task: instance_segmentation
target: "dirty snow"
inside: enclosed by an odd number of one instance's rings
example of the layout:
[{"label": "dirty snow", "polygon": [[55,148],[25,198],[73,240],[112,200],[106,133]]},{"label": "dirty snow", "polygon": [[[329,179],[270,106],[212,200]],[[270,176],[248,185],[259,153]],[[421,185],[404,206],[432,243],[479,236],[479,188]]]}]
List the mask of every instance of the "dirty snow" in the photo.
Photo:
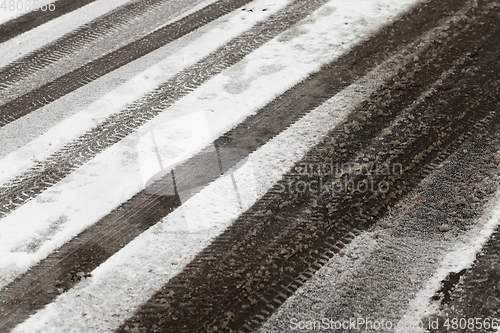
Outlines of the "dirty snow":
[{"label": "dirty snow", "polygon": [[[409,307],[402,321],[417,321],[427,316],[435,314],[440,312],[435,303],[431,301],[431,297],[435,295],[441,286],[441,282],[451,273],[457,273],[464,269],[470,268],[475,260],[476,256],[481,250],[483,246],[489,239],[500,223],[500,189],[491,201],[487,206],[483,215],[472,229],[466,232],[456,243],[454,247],[440,262],[436,272],[426,283],[422,289],[411,302]],[[423,329],[418,332],[424,332]]]},{"label": "dirty snow", "polygon": [[[472,195],[479,189],[487,193],[499,185],[498,165],[486,166],[480,162],[489,154],[498,156],[499,143],[498,136],[493,135],[483,140],[471,143],[450,157],[420,183],[417,188],[402,199],[375,225],[348,244],[282,305],[264,324],[257,332],[266,333],[298,330],[299,324],[303,327],[315,321],[323,325],[324,318],[328,324],[364,320],[390,323],[394,329],[380,329],[385,332],[424,332],[419,327],[426,317],[440,313],[435,302],[430,299],[439,290],[441,281],[451,272],[457,272],[470,266],[483,245],[498,226],[500,218],[500,190],[479,200],[469,200],[476,204],[459,209],[455,206],[445,209],[439,203],[453,201],[455,190]],[[457,216],[447,233],[440,231],[439,226],[450,216]],[[361,324],[358,331],[374,332]]]}]

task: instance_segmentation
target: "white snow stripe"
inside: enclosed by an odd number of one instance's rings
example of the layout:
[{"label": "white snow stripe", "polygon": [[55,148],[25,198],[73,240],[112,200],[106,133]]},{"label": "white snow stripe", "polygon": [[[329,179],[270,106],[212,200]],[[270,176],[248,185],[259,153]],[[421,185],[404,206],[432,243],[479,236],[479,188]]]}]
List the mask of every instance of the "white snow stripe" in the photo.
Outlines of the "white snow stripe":
[{"label": "white snow stripe", "polygon": [[[208,186],[154,226],[133,241],[92,272],[92,277],[84,280],[26,321],[15,328],[13,332],[63,332],[85,328],[87,332],[107,332],[115,329],[132,314],[134,310],[150,297],[173,276],[180,272],[185,265],[214,238],[218,235],[270,188],[297,162],[350,112],[371,90],[376,88],[387,78],[393,75],[401,64],[390,61],[335,96],[315,110],[305,116],[255,152],[251,154],[247,162],[234,169],[234,174],[238,187],[236,191],[229,175],[220,178]],[[243,198],[241,209],[237,202],[237,193]]]}]

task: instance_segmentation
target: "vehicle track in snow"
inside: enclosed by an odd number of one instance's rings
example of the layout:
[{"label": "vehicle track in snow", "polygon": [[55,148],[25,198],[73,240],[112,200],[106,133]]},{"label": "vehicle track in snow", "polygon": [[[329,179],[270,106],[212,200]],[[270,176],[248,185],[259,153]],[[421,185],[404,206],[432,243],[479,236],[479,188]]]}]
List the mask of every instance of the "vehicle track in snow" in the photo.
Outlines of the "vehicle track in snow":
[{"label": "vehicle track in snow", "polygon": [[468,332],[472,331],[491,332],[497,332],[500,327],[500,289],[498,281],[500,280],[500,233],[497,229],[483,247],[472,266],[459,272],[449,274],[442,283],[442,287],[434,297],[440,306],[439,313],[429,316],[440,323],[432,332],[446,332],[452,330],[456,332]]},{"label": "vehicle track in snow", "polygon": [[[203,83],[215,75],[244,58],[248,54],[269,40],[293,25],[323,4],[325,0],[310,1],[306,3],[302,0],[293,3],[266,21],[262,22],[209,55],[194,65],[180,72],[149,94],[137,101],[120,113],[110,116],[101,124],[88,131],[80,137],[67,145],[47,159],[20,175],[10,182],[0,188],[1,197],[0,204],[0,211],[4,215],[34,197],[66,176],[72,171],[81,166],[106,148],[118,142],[164,110],[169,106],[198,87]],[[79,77],[79,81],[82,86],[92,80],[84,77]],[[219,15],[221,11],[217,11],[212,15]],[[66,87],[70,87],[70,83],[66,83]],[[203,20],[209,20],[205,16]]]},{"label": "vehicle track in snow", "polygon": [[[1,292],[3,299],[11,300],[1,308],[4,327],[11,327],[56,297],[58,287],[66,290],[74,285],[81,278],[75,275],[80,272],[90,272],[122,247],[174,209],[179,203],[172,198],[154,195],[155,191],[164,192],[165,187],[172,186],[169,177],[155,184],[146,191],[141,192],[40,263],[31,269],[28,273],[16,280]],[[236,148],[252,152],[283,130],[300,117],[364,75],[376,65],[405,46],[400,43],[410,41],[436,26],[440,20],[461,8],[463,2],[452,2],[445,5],[432,2],[421,7],[422,11],[416,11],[408,14],[366,42],[354,48],[352,52],[342,57],[290,90],[215,142],[217,148]],[[193,168],[175,170],[178,183],[193,177]],[[415,96],[421,94],[423,88],[415,87]]]}]

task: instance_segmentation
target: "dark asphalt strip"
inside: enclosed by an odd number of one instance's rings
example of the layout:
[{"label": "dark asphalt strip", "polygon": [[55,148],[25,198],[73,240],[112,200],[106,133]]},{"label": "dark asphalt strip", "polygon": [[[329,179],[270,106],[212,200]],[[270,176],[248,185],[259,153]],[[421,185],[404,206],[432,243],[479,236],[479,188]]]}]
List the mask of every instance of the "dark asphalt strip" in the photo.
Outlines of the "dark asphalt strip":
[{"label": "dark asphalt strip", "polygon": [[[170,43],[250,2],[252,0],[220,0],[186,16],[131,43],[86,64],[44,85],[0,106],[0,128],[66,95],[127,64],[144,56],[153,51]],[[272,32],[280,31],[275,27]],[[270,35],[266,33],[266,37]]]},{"label": "dark asphalt strip", "polygon": [[[0,327],[7,329],[20,322],[30,314],[56,298],[56,288],[69,289],[80,279],[75,274],[80,271],[90,272],[122,247],[162,218],[179,205],[175,198],[158,195],[167,192],[172,186],[171,178],[167,176],[138,194],[34,267],[26,274],[16,280],[0,292]],[[327,66],[319,73],[290,90],[215,142],[216,146],[222,149],[236,148],[245,150],[249,153],[260,147],[308,111],[314,108],[351,83],[398,50],[404,47],[403,41],[411,41],[426,31],[435,27],[442,18],[459,9],[463,4],[456,1],[432,2],[418,8],[382,31],[366,42],[353,48],[352,52],[342,57],[331,66]],[[212,165],[202,160],[203,152],[176,170],[177,181],[180,185],[198,174],[206,174],[206,169],[192,169],[191,164],[205,165],[210,169]],[[424,86],[436,79],[440,74],[436,74],[429,82],[420,80],[414,81]],[[424,89],[415,85],[415,97],[420,94]],[[234,161],[226,169],[238,162]]]},{"label": "dark asphalt strip", "polygon": [[[77,1],[73,0],[57,0],[52,2],[55,8],[52,12],[48,9],[44,11],[40,9],[36,11],[32,11],[25,14],[0,25],[0,44],[23,33],[33,29],[41,25],[93,2],[97,0],[81,0]],[[9,6],[9,1],[7,1],[7,6]],[[23,5],[26,2],[22,1]],[[17,6],[17,1],[15,1],[15,2]]]},{"label": "dark asphalt strip", "polygon": [[[290,173],[271,191],[243,215],[205,250],[180,274],[174,278],[130,319],[119,331],[138,326],[140,332],[181,332],[250,331],[261,323],[289,296],[360,231],[370,226],[386,211],[390,201],[399,199],[420,182],[434,165],[442,161],[472,135],[482,130],[491,120],[498,121],[495,112],[500,104],[499,95],[495,85],[499,68],[496,46],[500,41],[500,36],[497,32],[481,50],[462,48],[460,53],[472,52],[433,94],[421,101],[392,128],[392,133],[373,138],[365,149],[356,151],[364,154],[365,163],[381,162],[373,175],[355,175],[345,181],[387,183],[387,191],[351,192],[333,196],[329,193],[318,194],[280,191],[290,183],[324,177],[325,182],[333,181],[334,177],[326,174],[320,175]],[[297,166],[325,163],[325,159],[332,158],[334,162],[344,163],[341,147],[363,131],[390,115],[391,108],[408,99],[405,93],[396,94],[390,86],[372,114],[360,111],[364,118],[341,126],[314,149]],[[477,20],[467,34],[470,38],[477,29],[486,36],[497,30],[494,19],[480,23],[481,19]],[[403,165],[404,173],[388,175],[383,172],[384,165]],[[421,74],[422,61],[400,79],[410,79]],[[445,54],[451,63],[457,54]],[[360,164],[361,158],[350,162]],[[393,99],[392,106],[384,106]]]},{"label": "dark asphalt strip", "polygon": [[[56,288],[70,289],[79,279],[75,274],[80,271],[90,272],[135,237],[166,215],[180,203],[176,199],[154,194],[167,192],[172,185],[169,176],[138,194],[90,228],[34,267],[26,274],[12,283],[0,293],[2,299],[7,301],[0,306],[3,328],[7,329],[54,299]],[[352,52],[338,60],[335,65],[325,67],[323,71],[295,87],[263,109],[255,116],[248,119],[214,143],[220,148],[240,147],[250,152],[260,147],[265,141],[276,135],[309,110],[315,107],[352,82],[401,47],[402,40],[408,41],[417,37],[428,29],[432,29],[447,12],[458,10],[463,3],[451,2],[447,3],[433,3],[420,7],[366,42],[354,48]],[[184,172],[182,167],[176,170],[178,183],[189,179],[193,176],[193,168],[188,166]],[[294,103],[302,108],[289,108],[290,103]],[[423,88],[415,87],[417,96],[421,93]],[[193,159],[200,161],[201,154]],[[198,173],[204,174],[206,170],[202,169]],[[189,166],[193,162],[189,161],[185,164]],[[317,92],[312,94],[313,86]],[[207,165],[211,167],[209,163],[197,163]]]}]

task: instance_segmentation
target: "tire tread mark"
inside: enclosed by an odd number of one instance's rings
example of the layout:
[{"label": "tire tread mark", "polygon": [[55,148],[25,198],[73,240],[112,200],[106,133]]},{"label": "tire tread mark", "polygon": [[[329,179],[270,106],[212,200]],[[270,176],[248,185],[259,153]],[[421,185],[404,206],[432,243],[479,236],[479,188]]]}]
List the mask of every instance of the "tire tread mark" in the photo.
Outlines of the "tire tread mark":
[{"label": "tire tread mark", "polygon": [[[138,327],[140,332],[159,332],[167,328],[169,332],[236,331],[254,329],[271,313],[266,304],[282,302],[283,295],[292,294],[302,283],[306,272],[314,272],[322,266],[318,259],[320,253],[335,253],[384,214],[391,199],[405,194],[427,174],[426,165],[441,162],[476,133],[475,124],[480,130],[497,116],[496,110],[499,104],[498,95],[484,93],[495,79],[491,73],[497,73],[500,67],[497,61],[498,52],[494,49],[500,39],[497,33],[490,42],[488,51],[495,54],[483,64],[479,74],[490,74],[486,78],[469,76],[458,70],[445,80],[449,82],[466,81],[458,86],[459,92],[452,95],[437,91],[427,99],[421,100],[408,116],[416,116],[415,120],[403,122],[394,134],[382,140],[373,140],[369,146],[382,153],[382,162],[395,163],[407,166],[407,171],[403,175],[383,176],[381,169],[373,178],[390,182],[388,194],[379,191],[367,194],[341,195],[331,198],[323,195],[317,209],[312,203],[310,195],[280,194],[272,190],[239,219],[215,242],[205,250],[180,274],[174,278],[117,331],[122,333],[128,327]],[[325,153],[331,146],[331,141],[325,141],[307,155],[297,166],[315,164],[324,161]],[[403,155],[390,154],[390,139],[411,137]],[[334,131],[326,140],[334,138],[336,143],[346,143],[367,128],[363,128],[351,136]],[[148,305],[159,303],[161,299],[171,305],[164,313],[154,310]],[[474,63],[474,59],[468,58],[457,69],[470,69]],[[450,107],[438,103],[440,96],[449,96]],[[282,178],[281,184],[288,184],[295,174]],[[362,202],[362,211],[353,211],[352,206]],[[486,35],[492,36],[479,25],[475,29]],[[345,160],[333,152],[334,160],[338,162]],[[298,220],[297,224],[281,222],[288,219]],[[401,101],[407,100],[404,93],[395,98]],[[365,179],[365,175],[352,177],[357,181]],[[212,256],[215,260],[208,262],[201,258]],[[170,283],[177,285],[184,284],[183,288],[171,287]],[[338,210],[329,212],[328,204]],[[463,113],[457,116],[455,111],[464,109]],[[266,214],[267,210],[273,211],[273,217]],[[441,145],[432,144],[439,138]],[[285,268],[284,273],[279,271],[278,267]],[[386,108],[398,107],[396,103]],[[423,125],[415,128],[412,124]],[[197,276],[193,280],[187,276]],[[285,202],[292,204],[280,206]]]}]

